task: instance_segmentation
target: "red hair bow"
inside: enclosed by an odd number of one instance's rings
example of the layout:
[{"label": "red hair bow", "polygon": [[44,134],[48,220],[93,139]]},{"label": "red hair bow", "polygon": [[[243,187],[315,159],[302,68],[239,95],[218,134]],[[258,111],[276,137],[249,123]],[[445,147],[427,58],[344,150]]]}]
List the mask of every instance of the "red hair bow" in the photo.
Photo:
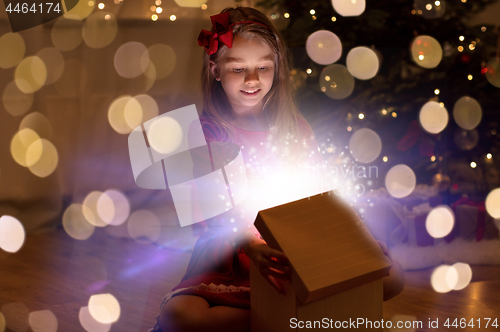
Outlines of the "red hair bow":
[{"label": "red hair bow", "polygon": [[232,47],[233,35],[232,26],[234,25],[229,25],[229,13],[227,11],[220,14],[210,16],[214,30],[214,32],[203,30],[200,33],[198,39],[198,44],[204,47],[208,55],[216,53],[218,49],[218,42],[221,42],[230,48]]}]

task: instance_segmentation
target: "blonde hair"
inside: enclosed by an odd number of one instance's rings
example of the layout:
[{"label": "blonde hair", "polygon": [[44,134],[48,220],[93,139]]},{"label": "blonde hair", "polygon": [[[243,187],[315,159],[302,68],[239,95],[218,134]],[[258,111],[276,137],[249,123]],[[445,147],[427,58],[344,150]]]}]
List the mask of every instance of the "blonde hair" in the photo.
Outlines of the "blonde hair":
[{"label": "blonde hair", "polygon": [[[238,36],[247,39],[257,38],[266,44],[275,55],[274,77],[272,87],[264,99],[263,113],[273,128],[272,133],[272,140],[279,146],[281,142],[290,138],[299,139],[299,132],[297,118],[303,118],[296,106],[294,93],[290,79],[290,62],[288,50],[282,37],[266,16],[259,11],[248,7],[224,8],[221,13],[229,11],[229,24],[245,21],[253,21],[261,24],[246,23],[242,24],[234,24],[233,29],[233,38]],[[222,135],[223,140],[235,142],[236,138],[236,133],[233,127],[227,120],[232,114],[232,108],[220,82],[217,81],[210,71],[210,61],[217,63],[218,59],[223,56],[228,49],[226,45],[219,43],[219,47],[216,53],[209,55],[204,51],[203,63],[201,75],[203,99],[203,107],[202,116],[213,122]]]}]

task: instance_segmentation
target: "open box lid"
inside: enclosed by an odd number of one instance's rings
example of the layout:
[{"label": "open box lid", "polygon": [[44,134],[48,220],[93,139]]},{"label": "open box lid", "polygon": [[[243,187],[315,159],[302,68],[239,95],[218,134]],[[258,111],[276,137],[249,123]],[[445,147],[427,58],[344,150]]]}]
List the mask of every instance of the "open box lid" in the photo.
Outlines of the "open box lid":
[{"label": "open box lid", "polygon": [[291,283],[299,299],[303,304],[321,299],[384,277],[392,265],[355,210],[339,197],[330,192],[321,194],[268,209],[260,211],[256,217],[255,226],[270,247],[284,252],[288,258],[292,269],[291,274]]}]

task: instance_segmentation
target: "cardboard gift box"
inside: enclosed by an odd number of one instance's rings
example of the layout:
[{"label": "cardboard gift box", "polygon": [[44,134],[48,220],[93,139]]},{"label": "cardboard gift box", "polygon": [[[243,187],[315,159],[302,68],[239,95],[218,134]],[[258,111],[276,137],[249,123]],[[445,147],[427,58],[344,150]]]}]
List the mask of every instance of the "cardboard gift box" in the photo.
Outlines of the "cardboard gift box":
[{"label": "cardboard gift box", "polygon": [[391,262],[383,253],[380,247],[354,209],[345,203],[332,192],[328,192],[261,211],[257,215],[255,226],[270,247],[284,252],[289,260],[291,269],[290,280],[284,283],[285,294],[279,294],[258,271],[252,261],[250,268],[251,294],[251,331],[267,332],[297,330],[291,323],[292,318],[298,321],[320,321],[327,318],[337,322],[362,317],[374,321],[382,319],[383,288],[382,279],[390,270]]}]

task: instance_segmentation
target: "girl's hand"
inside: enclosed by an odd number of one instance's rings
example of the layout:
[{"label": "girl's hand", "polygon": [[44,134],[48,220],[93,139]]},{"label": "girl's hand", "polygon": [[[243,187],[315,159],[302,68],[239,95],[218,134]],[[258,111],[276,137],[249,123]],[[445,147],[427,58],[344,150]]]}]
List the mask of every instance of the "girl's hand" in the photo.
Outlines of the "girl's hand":
[{"label": "girl's hand", "polygon": [[245,252],[254,263],[261,274],[279,293],[284,293],[284,288],[282,284],[284,280],[288,280],[290,272],[289,261],[283,252],[273,249],[267,245],[265,241],[258,239],[254,235],[253,239],[247,242],[243,245],[243,249]]}]

